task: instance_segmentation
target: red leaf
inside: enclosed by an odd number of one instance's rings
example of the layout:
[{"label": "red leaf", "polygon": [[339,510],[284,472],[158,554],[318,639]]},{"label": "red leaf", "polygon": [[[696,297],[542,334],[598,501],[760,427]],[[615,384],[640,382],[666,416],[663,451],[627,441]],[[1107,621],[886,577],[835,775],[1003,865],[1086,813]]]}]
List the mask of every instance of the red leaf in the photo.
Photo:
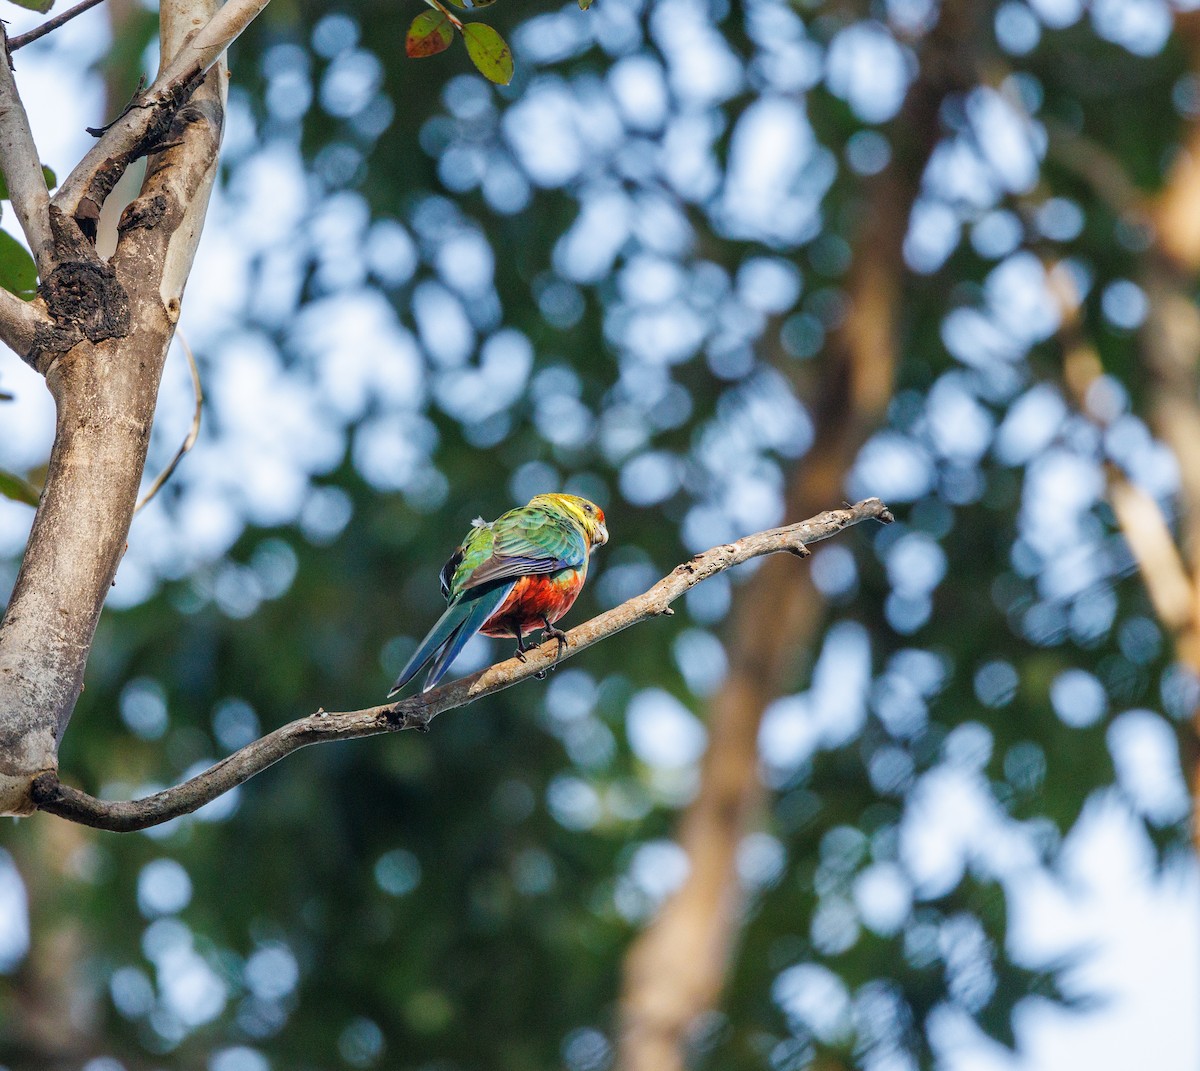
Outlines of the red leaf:
[{"label": "red leaf", "polygon": [[406,37],[406,53],[411,58],[422,58],[437,54],[449,47],[453,39],[453,28],[447,15],[441,11],[431,10],[422,13],[413,20]]}]

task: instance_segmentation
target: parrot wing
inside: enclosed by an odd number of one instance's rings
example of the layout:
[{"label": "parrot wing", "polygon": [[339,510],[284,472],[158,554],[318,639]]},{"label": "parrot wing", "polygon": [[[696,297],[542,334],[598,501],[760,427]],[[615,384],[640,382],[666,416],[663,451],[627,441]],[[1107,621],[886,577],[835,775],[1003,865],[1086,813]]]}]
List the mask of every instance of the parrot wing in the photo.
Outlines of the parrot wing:
[{"label": "parrot wing", "polygon": [[433,663],[421,691],[426,692],[435,686],[468,641],[500,606],[512,591],[514,581],[459,598],[452,602],[414,652],[400,673],[388,696],[393,696],[411,680],[427,662]]},{"label": "parrot wing", "polygon": [[[464,591],[500,581],[514,579],[527,575],[553,573],[563,569],[581,567],[587,559],[588,543],[583,529],[570,518],[544,509],[521,508],[504,514],[488,529],[475,529],[463,547],[477,541],[481,551],[487,543],[488,554],[472,562],[470,553],[462,561],[454,578]],[[469,573],[464,567],[470,563]]]},{"label": "parrot wing", "polygon": [[518,577],[580,567],[587,561],[588,545],[584,530],[569,517],[548,509],[523,507],[504,514],[492,524],[474,522],[470,532],[440,572],[441,590],[450,602],[446,610],[409,659],[388,696],[394,695],[429,662],[430,669],[422,691],[433,688],[465,645],[510,594]]}]

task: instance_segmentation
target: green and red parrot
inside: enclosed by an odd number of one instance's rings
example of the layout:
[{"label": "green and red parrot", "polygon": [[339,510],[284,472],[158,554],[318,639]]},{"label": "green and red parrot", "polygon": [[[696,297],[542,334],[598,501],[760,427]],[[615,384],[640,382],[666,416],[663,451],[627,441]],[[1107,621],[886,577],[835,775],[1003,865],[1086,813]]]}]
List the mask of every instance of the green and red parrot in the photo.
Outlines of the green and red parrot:
[{"label": "green and red parrot", "polygon": [[394,695],[428,663],[430,667],[422,691],[433,689],[473,634],[516,638],[518,657],[524,657],[526,635],[539,628],[563,644],[566,635],[553,626],[571,607],[585,581],[591,550],[608,542],[604,513],[597,505],[574,495],[554,493],[534,496],[526,506],[508,511],[492,523],[477,519],[469,533],[440,572],[441,588],[449,606],[406,663],[388,696]]}]

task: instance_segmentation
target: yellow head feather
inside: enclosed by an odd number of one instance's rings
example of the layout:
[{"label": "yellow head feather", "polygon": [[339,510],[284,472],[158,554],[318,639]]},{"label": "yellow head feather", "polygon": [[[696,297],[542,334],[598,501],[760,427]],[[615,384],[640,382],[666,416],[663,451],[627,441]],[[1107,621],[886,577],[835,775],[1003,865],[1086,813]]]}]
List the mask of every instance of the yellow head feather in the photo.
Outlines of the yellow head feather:
[{"label": "yellow head feather", "polygon": [[603,510],[591,502],[578,496],[562,493],[549,493],[535,496],[528,504],[529,507],[548,507],[566,514],[576,521],[583,529],[592,547],[604,545],[609,539]]}]

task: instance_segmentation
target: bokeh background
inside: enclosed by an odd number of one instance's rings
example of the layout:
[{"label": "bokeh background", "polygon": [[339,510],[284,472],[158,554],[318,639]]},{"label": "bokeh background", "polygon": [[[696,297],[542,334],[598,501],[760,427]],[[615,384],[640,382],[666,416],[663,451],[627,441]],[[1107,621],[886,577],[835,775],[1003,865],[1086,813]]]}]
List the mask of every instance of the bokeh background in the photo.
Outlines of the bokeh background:
[{"label": "bokeh background", "polygon": [[[678,892],[740,889],[710,931],[732,951],[720,998],[683,1038],[690,1067],[710,1070],[1194,1068],[1200,1058],[1200,888],[1188,830],[1194,674],[1179,662],[1178,623],[1149,597],[1114,501],[1188,533],[1189,415],[1197,410],[1194,284],[1200,264],[1200,17],[1162,0],[740,0],[598,0],[592,9],[505,0],[480,13],[513,43],[518,74],[499,90],[474,73],[461,46],[422,62],[402,55],[416,0],[275,0],[235,48],[222,176],[182,316],[207,393],[201,441],[134,526],[61,757],[65,780],[122,799],[169,785],[294,716],[375,704],[440,607],[436,572],[466,527],[550,488],[583,493],[604,505],[613,537],[569,623],[633,596],[694,551],[872,493],[886,499],[898,523],[852,528],[802,563],[785,555],[695,588],[676,614],[605,642],[551,675],[439,718],[431,732],[308,749],[188,818],[124,837],[37,816],[0,831],[0,1063],[9,1068],[600,1070],[616,1062],[622,973],[630,955],[670,963],[642,932]],[[43,158],[61,177],[156,63],[155,14],[135,0],[112,0],[16,56]],[[0,467],[39,479],[52,432],[49,395],[16,358],[0,358]],[[163,467],[186,432],[194,402],[179,353],[169,359],[148,473]],[[10,589],[33,510],[0,499],[0,599]],[[694,867],[676,837],[683,816],[712,859]],[[477,669],[509,646],[479,639],[455,668]],[[9,6],[12,33],[39,21]]]}]

